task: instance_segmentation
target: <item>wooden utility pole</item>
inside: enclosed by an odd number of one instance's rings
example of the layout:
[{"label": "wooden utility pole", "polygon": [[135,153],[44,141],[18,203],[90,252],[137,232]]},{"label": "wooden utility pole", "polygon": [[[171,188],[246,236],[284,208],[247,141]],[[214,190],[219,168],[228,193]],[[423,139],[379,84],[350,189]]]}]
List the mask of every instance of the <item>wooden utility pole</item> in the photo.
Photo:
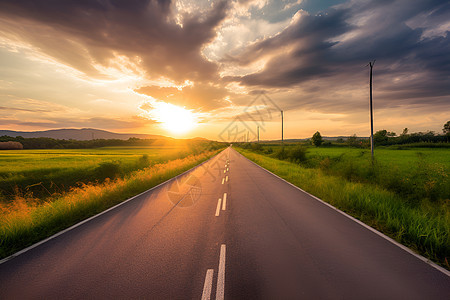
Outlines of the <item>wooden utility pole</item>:
[{"label": "wooden utility pole", "polygon": [[259,126],[257,126],[257,138],[258,144],[260,140],[259,131]]},{"label": "wooden utility pole", "polygon": [[282,122],[281,127],[281,141],[283,145],[284,141],[284,131],[283,133],[284,127],[283,129],[284,123],[284,117],[282,109],[281,111],[281,118]]},{"label": "wooden utility pole", "polygon": [[371,144],[371,150],[372,164],[374,160],[374,150],[373,131],[373,114],[372,95],[372,72],[375,61],[375,59],[373,62],[369,62],[370,70],[370,114],[371,132],[370,140]]}]

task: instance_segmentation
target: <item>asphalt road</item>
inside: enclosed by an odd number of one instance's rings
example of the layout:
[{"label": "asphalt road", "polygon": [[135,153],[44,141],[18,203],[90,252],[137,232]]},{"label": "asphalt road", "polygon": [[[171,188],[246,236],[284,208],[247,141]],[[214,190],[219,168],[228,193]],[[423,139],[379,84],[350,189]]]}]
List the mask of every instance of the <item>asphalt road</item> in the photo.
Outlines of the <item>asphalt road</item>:
[{"label": "asphalt road", "polygon": [[292,299],[450,299],[450,277],[374,232],[255,165],[230,148],[187,174],[147,192],[20,255],[0,264],[0,299],[98,299],[111,298],[180,299]]}]

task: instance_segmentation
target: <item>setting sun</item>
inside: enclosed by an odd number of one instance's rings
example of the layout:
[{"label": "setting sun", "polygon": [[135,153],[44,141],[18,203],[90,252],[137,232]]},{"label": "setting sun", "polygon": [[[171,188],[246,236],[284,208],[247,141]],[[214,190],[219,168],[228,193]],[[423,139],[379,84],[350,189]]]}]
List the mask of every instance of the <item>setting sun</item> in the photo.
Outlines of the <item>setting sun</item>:
[{"label": "setting sun", "polygon": [[197,123],[197,119],[194,113],[187,109],[174,105],[166,103],[158,103],[154,108],[151,113],[156,120],[161,123],[163,128],[169,131],[174,134],[181,134],[186,133],[196,127]]}]

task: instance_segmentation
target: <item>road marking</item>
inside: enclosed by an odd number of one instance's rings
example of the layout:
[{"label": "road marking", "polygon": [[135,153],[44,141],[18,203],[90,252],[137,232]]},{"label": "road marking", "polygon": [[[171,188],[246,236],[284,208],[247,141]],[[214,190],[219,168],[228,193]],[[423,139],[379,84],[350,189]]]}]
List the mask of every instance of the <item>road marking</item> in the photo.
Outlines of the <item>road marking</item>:
[{"label": "road marking", "polygon": [[227,165],[226,163],[224,167],[227,167]]},{"label": "road marking", "polygon": [[222,205],[222,210],[226,210],[226,203],[227,193],[224,193]]},{"label": "road marking", "polygon": [[209,300],[211,295],[212,286],[213,274],[214,270],[212,269],[208,269],[206,273],[206,275],[203,289],[202,298],[200,299],[205,300]]},{"label": "road marking", "polygon": [[224,171],[225,174],[226,170],[226,168]]},{"label": "road marking", "polygon": [[216,217],[219,216],[221,204],[221,200],[223,199],[219,198],[218,201],[217,207],[216,209],[216,213],[215,215]]},{"label": "road marking", "polygon": [[227,168],[227,171],[229,171],[229,168]]},{"label": "road marking", "polygon": [[222,184],[224,184],[225,178],[222,179]]},{"label": "road marking", "polygon": [[226,182],[228,182],[228,174],[226,177]]},{"label": "road marking", "polygon": [[225,274],[225,264],[226,246],[227,245],[223,244],[221,246],[219,262],[218,277],[217,281],[216,300],[223,300],[224,298],[224,294]]}]

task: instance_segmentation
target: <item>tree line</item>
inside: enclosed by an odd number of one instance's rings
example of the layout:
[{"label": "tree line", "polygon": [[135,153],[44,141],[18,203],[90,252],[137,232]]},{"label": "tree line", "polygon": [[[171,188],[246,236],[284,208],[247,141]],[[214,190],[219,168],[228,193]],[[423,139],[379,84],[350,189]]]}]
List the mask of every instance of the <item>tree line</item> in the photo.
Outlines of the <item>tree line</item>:
[{"label": "tree line", "polygon": [[[432,131],[423,132],[409,133],[409,129],[405,128],[399,136],[394,132],[390,132],[384,129],[377,131],[374,135],[374,142],[376,146],[405,145],[405,144],[434,143],[446,143],[450,142],[450,120],[443,127],[443,134],[438,134]],[[341,138],[335,141],[338,144],[345,144],[349,146],[363,148],[370,147],[370,140],[366,138],[360,138],[355,135],[353,135],[344,140]],[[310,140],[313,145],[318,146],[329,146],[333,144],[329,141],[324,141],[319,131],[317,131]]]},{"label": "tree line", "polygon": [[2,143],[6,146],[7,144],[16,145],[14,148],[3,148],[6,149],[20,149],[17,145],[18,142],[23,146],[23,149],[84,149],[117,146],[147,146],[154,145],[155,143],[167,145],[175,145],[187,142],[188,146],[192,148],[193,147],[207,148],[212,150],[221,148],[223,143],[215,142],[207,140],[186,140],[166,139],[168,140],[160,139],[148,139],[130,138],[126,140],[114,139],[75,140],[71,139],[67,140],[63,139],[56,139],[43,137],[35,138],[25,138],[20,136],[12,137],[4,135],[5,136],[0,136],[0,143]]}]

